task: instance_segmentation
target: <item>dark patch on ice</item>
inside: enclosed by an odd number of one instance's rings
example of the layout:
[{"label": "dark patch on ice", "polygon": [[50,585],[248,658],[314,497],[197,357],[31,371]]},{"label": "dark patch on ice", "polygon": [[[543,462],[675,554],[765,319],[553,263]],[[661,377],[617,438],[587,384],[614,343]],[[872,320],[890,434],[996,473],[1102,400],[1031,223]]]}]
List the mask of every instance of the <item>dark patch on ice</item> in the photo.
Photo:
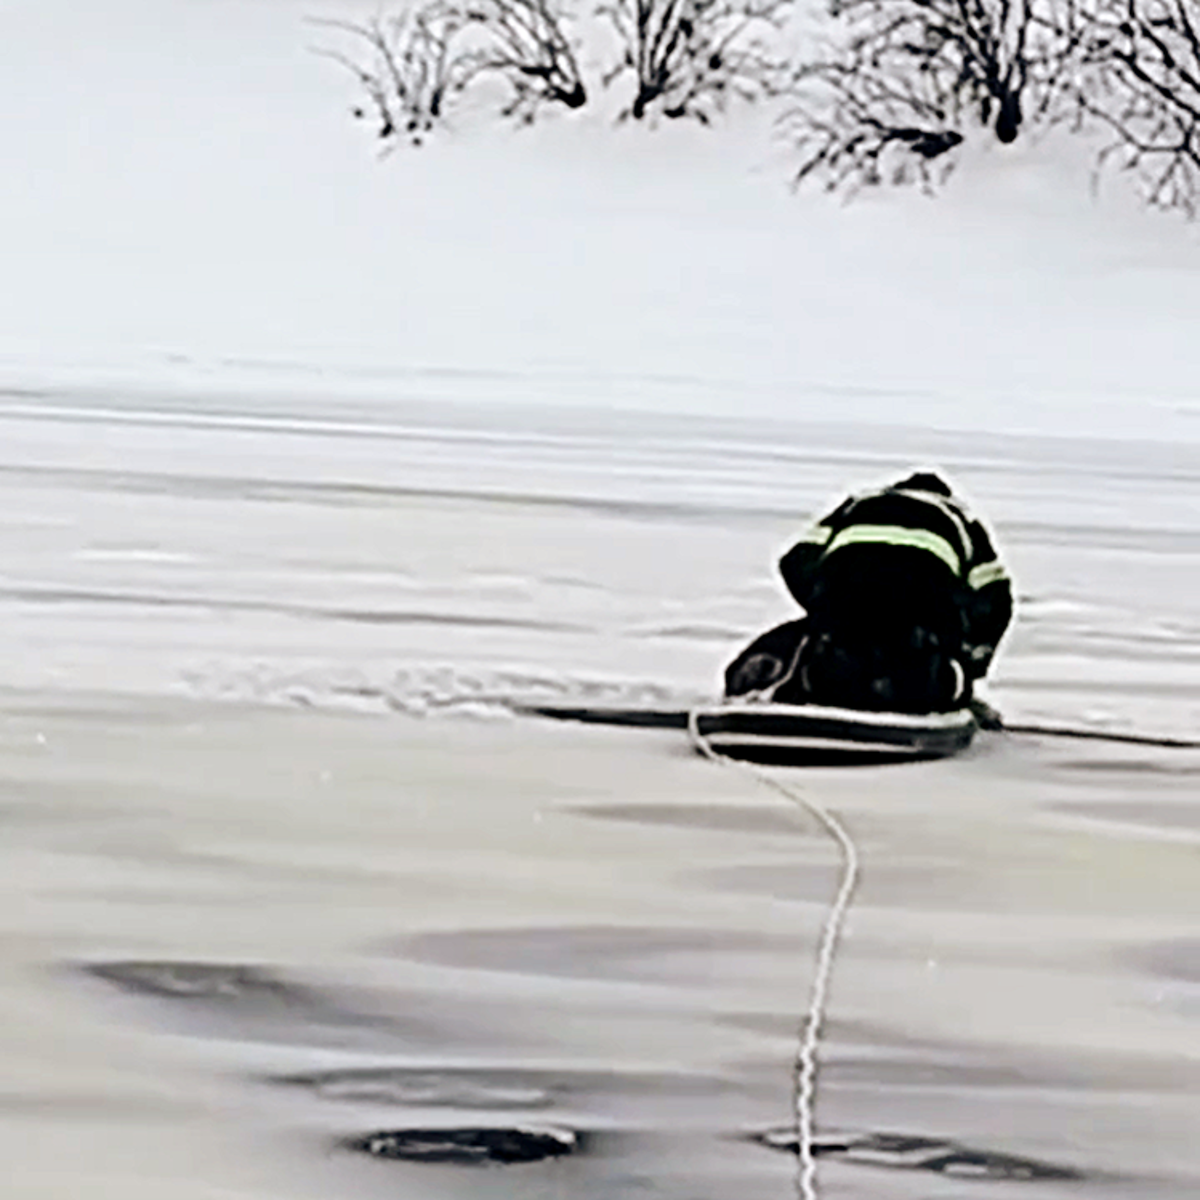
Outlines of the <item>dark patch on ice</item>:
[{"label": "dark patch on ice", "polygon": [[[987,898],[977,894],[978,878],[966,865],[948,862],[935,864],[891,864],[873,865],[869,877],[864,879],[860,903],[881,906],[895,905],[914,911],[977,911]],[[766,896],[779,901],[828,905],[834,886],[830,870],[792,861],[786,862],[740,863],[725,867],[699,868],[681,872],[677,879],[686,886],[753,896]]]},{"label": "dark patch on ice", "polygon": [[403,940],[394,949],[411,960],[449,966],[565,978],[650,980],[676,983],[691,975],[711,980],[714,956],[797,954],[803,943],[800,936],[788,937],[760,933],[668,928],[603,926],[574,926],[465,931],[423,934]]},{"label": "dark patch on ice", "polygon": [[1060,769],[1109,775],[1128,776],[1160,775],[1177,776],[1200,776],[1200,763],[1190,763],[1178,761],[1096,759],[1063,761],[1057,764]]},{"label": "dark patch on ice", "polygon": [[[971,1148],[950,1140],[908,1134],[870,1133],[845,1137],[828,1137],[817,1140],[813,1145],[814,1155],[834,1157],[841,1161],[877,1167],[924,1171],[958,1179],[1037,1182],[1044,1181],[1076,1181],[1085,1177],[1074,1168],[1009,1154]],[[798,1154],[798,1140],[794,1128],[788,1127],[754,1134],[752,1140],[769,1148]]]},{"label": "dark patch on ice", "polygon": [[[1135,1060],[1118,1050],[1085,1052],[1065,1047],[1056,1053],[1042,1049],[1035,1052],[992,1044],[921,1037],[882,1022],[833,1018],[825,1027],[822,1078],[830,1088],[865,1089],[876,1095],[895,1088],[897,1102],[911,1103],[919,1089],[951,1090],[999,1109],[1008,1104],[1024,1105],[1023,1095],[1060,1093],[1074,1097],[1071,1103],[1092,1103],[1087,1097],[1111,1091],[1113,1079],[1119,1079],[1121,1091],[1129,1095],[1143,1093],[1160,1099],[1164,1094],[1191,1095],[1195,1089],[1194,1071],[1185,1059],[1168,1056]],[[783,1047],[795,1047],[800,1018],[787,1012],[737,1012],[714,1016],[714,1024],[750,1032],[768,1040],[755,1056],[739,1063],[727,1062],[725,1067],[744,1083],[748,1081],[765,1097],[779,1094],[778,1066]]]},{"label": "dark patch on ice", "polygon": [[[910,1095],[924,1088],[939,1092],[949,1089],[992,1097],[996,1103],[1015,1102],[997,1093],[1056,1087],[1076,1088],[1079,1081],[1067,1072],[1056,1074],[1039,1068],[1030,1070],[998,1062],[964,1060],[953,1050],[912,1052],[890,1047],[840,1047],[821,1068],[824,1085],[833,1088],[865,1088],[876,1094],[893,1089]],[[773,1063],[747,1064],[747,1071],[756,1066],[759,1078],[766,1078]]]},{"label": "dark patch on ice", "polygon": [[429,1000],[418,1012],[393,1015],[399,998],[391,994],[373,997],[369,992],[349,992],[344,996],[290,981],[263,968],[253,965],[175,961],[117,961],[78,964],[76,969],[133,997],[165,1003],[173,1016],[186,1016],[186,1028],[194,1035],[216,1032],[259,1041],[375,1050],[420,1045],[445,1045],[447,1041],[462,1041],[458,1028],[438,1000]]},{"label": "dark patch on ice", "polygon": [[30,467],[0,464],[0,474],[33,484],[145,495],[162,495],[203,500],[236,500],[279,503],[296,502],[343,504],[427,501],[492,505],[512,508],[582,513],[620,519],[711,523],[715,521],[744,523],[771,520],[791,522],[797,519],[795,510],[764,505],[658,501],[635,498],[610,498],[550,492],[542,493],[462,488],[447,488],[288,479],[267,480],[233,476],[208,476],[86,468]]},{"label": "dark patch on ice", "polygon": [[331,620],[380,625],[416,625],[529,630],[544,632],[586,632],[587,626],[537,619],[425,610],[386,610],[322,608],[262,600],[251,600],[229,596],[174,595],[92,589],[9,587],[0,589],[0,599],[33,604],[94,604],[178,610],[182,609],[229,612],[275,614],[303,619]]},{"label": "dark patch on ice", "polygon": [[[910,1063],[925,1063],[935,1060],[961,1064],[981,1061],[979,1050],[958,1042],[948,1042],[915,1035],[899,1027],[858,1018],[840,1018],[832,1014],[823,1027],[823,1040],[828,1048],[837,1047],[836,1061],[829,1061],[822,1069],[832,1071],[851,1054],[890,1057]],[[800,1016],[789,1012],[733,1012],[713,1015],[715,1025],[751,1032],[772,1039],[794,1040],[800,1028]],[[1039,1055],[1039,1062],[1045,1061],[1045,1055]]]},{"label": "dark patch on ice", "polygon": [[604,1070],[517,1066],[443,1067],[412,1066],[348,1068],[268,1077],[265,1083],[305,1091],[322,1101],[355,1105],[463,1109],[499,1111],[545,1109],[568,1097],[617,1097],[624,1113],[632,1101],[648,1098],[674,1097],[691,1099],[727,1092],[729,1081],[716,1076],[632,1070],[617,1066]]},{"label": "dark patch on ice", "polygon": [[682,624],[678,625],[644,628],[630,631],[629,636],[641,639],[672,639],[720,643],[740,642],[750,637],[750,632],[741,628],[731,628],[726,626],[695,624]]},{"label": "dark patch on ice", "polygon": [[409,1129],[376,1132],[343,1140],[341,1144],[345,1149],[379,1158],[423,1163],[471,1166],[525,1164],[560,1158],[581,1151],[585,1138],[580,1132],[566,1129],[513,1127],[509,1128]]},{"label": "dark patch on ice", "polygon": [[540,619],[499,617],[478,615],[416,611],[374,610],[345,610],[341,609],[311,610],[289,607],[288,612],[298,615],[377,625],[405,625],[422,624],[457,627],[531,630],[543,632],[585,632],[586,626]]},{"label": "dark patch on ice", "polygon": [[142,607],[163,608],[236,607],[235,603],[209,599],[94,589],[41,587],[7,587],[0,589],[0,599],[37,604],[124,604]]},{"label": "dark patch on ice", "polygon": [[753,896],[766,896],[778,901],[820,904],[829,902],[833,885],[828,873],[805,869],[794,862],[780,863],[746,863],[725,867],[694,869],[682,873],[679,881],[689,886],[717,892],[728,892]]},{"label": "dark patch on ice", "polygon": [[1054,806],[1054,811],[1068,815],[1161,829],[1200,830],[1200,802],[1143,800],[1111,802],[1065,802]]},{"label": "dark patch on ice", "polygon": [[128,993],[189,1002],[203,1002],[263,1009],[313,1007],[315,996],[306,989],[287,983],[256,967],[241,965],[181,962],[125,961],[87,964],[82,968],[87,974],[105,981]]},{"label": "dark patch on ice", "polygon": [[688,722],[688,711],[680,709],[664,709],[566,705],[516,704],[513,711],[520,715],[537,716],[564,721],[626,727],[686,729]]},{"label": "dark patch on ice", "polygon": [[544,1072],[455,1069],[389,1068],[383,1067],[336,1070],[274,1077],[267,1082],[286,1087],[303,1089],[326,1101],[371,1105],[439,1107],[498,1110],[544,1108],[552,1103],[554,1092]]},{"label": "dark patch on ice", "polygon": [[142,1126],[161,1122],[174,1124],[194,1118],[193,1100],[185,1095],[167,1097],[161,1094],[122,1096],[108,1089],[91,1092],[58,1090],[53,1083],[44,1091],[0,1091],[0,1119],[37,1117],[38,1122],[62,1122],[76,1126],[79,1121],[127,1121]]},{"label": "dark patch on ice", "polygon": [[[793,1039],[800,1028],[800,1016],[790,1012],[732,1012],[714,1014],[713,1021],[716,1025],[750,1032],[773,1038],[782,1037]],[[839,1019],[831,1016],[823,1027],[826,1042],[846,1039],[855,1040],[888,1041],[894,1039],[891,1031],[864,1021]],[[927,1044],[898,1034],[897,1038],[902,1044],[921,1045]]]},{"label": "dark patch on ice", "polygon": [[1182,983],[1200,984],[1200,938],[1182,938],[1162,942],[1140,949],[1136,954],[1138,964],[1142,969],[1155,976]]},{"label": "dark patch on ice", "polygon": [[655,826],[709,831],[800,836],[810,836],[797,818],[779,808],[750,805],[620,804],[579,805],[566,811],[583,816]]}]

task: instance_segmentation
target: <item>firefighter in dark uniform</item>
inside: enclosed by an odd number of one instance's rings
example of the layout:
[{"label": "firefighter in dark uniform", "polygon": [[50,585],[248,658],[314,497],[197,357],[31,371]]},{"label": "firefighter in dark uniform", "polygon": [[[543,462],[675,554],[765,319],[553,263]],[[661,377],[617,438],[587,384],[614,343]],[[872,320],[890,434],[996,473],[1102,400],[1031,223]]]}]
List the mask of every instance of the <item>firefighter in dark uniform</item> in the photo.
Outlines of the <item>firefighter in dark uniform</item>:
[{"label": "firefighter in dark uniform", "polygon": [[725,670],[727,697],[759,692],[778,702],[827,704],[864,710],[926,713],[951,710],[972,703],[972,685],[984,677],[1013,613],[1012,585],[983,524],[971,515],[937,474],[920,471],[881,490],[851,497],[813,526],[783,557],[779,567],[788,589],[808,615],[762,635]]}]

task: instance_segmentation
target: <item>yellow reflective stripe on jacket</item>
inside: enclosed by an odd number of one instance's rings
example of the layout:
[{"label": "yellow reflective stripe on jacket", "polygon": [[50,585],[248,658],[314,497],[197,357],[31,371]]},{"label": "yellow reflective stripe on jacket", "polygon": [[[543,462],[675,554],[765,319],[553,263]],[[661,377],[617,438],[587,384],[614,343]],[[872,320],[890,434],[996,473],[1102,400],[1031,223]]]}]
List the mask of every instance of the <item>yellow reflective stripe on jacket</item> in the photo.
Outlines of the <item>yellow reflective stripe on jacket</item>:
[{"label": "yellow reflective stripe on jacket", "polygon": [[811,527],[797,539],[802,543],[822,546],[828,543],[833,534],[832,528],[818,524]]},{"label": "yellow reflective stripe on jacket", "polygon": [[961,553],[969,560],[973,543],[965,522],[962,508],[950,499],[939,494],[918,489],[896,489],[896,493],[917,499],[936,508],[953,523],[960,540]]},{"label": "yellow reflective stripe on jacket", "polygon": [[1007,572],[999,560],[994,560],[974,567],[969,573],[967,579],[968,586],[974,590],[982,589],[990,584],[1007,578]]},{"label": "yellow reflective stripe on jacket", "polygon": [[830,542],[825,554],[831,554],[846,545],[881,544],[910,547],[925,550],[935,555],[948,565],[955,575],[960,575],[962,567],[960,556],[948,540],[928,530],[908,528],[901,526],[856,524],[839,531]]}]

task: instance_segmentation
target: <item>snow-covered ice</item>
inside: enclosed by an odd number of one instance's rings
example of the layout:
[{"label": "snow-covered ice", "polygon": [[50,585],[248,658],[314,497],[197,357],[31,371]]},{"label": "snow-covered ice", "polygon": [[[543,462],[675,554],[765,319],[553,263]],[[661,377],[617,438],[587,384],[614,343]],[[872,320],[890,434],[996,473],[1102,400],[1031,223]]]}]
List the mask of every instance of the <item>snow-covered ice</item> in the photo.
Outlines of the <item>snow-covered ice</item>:
[{"label": "snow-covered ice", "polygon": [[512,411],[494,403],[470,409],[391,405],[386,414],[341,423],[335,401],[322,419],[289,420],[246,399],[240,413],[168,418],[161,409],[83,407],[47,397],[38,405],[0,406],[3,683],[16,687],[174,694],[421,712],[545,695],[682,703],[712,691],[720,667],[749,637],[793,610],[774,567],[789,538],[842,488],[886,478],[918,460],[942,464],[992,523],[1018,584],[1021,608],[991,681],[1008,715],[1179,734],[1200,728],[1200,631],[1193,599],[1200,581],[1200,477],[1189,446],[1026,435],[960,434],[692,417]]}]

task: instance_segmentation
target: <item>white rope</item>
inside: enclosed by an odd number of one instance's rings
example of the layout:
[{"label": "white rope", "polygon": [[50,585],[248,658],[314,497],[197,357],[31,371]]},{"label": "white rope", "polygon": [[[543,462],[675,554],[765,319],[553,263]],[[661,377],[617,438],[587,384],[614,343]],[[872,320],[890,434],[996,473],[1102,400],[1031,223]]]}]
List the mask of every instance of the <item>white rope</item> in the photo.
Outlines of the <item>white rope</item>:
[{"label": "white rope", "polygon": [[822,931],[808,1009],[800,1035],[793,1075],[793,1108],[799,1160],[797,1191],[802,1200],[819,1200],[814,1149],[814,1122],[819,1049],[833,967],[845,919],[858,882],[860,871],[858,850],[852,838],[836,815],[798,789],[790,787],[757,766],[720,755],[698,729],[699,709],[693,709],[688,716],[688,733],[695,747],[713,762],[748,773],[759,782],[810,813],[839,846],[843,864],[841,883],[830,908]]}]

